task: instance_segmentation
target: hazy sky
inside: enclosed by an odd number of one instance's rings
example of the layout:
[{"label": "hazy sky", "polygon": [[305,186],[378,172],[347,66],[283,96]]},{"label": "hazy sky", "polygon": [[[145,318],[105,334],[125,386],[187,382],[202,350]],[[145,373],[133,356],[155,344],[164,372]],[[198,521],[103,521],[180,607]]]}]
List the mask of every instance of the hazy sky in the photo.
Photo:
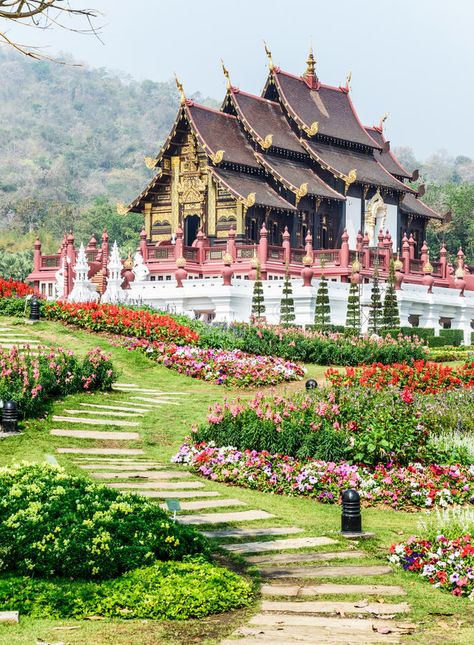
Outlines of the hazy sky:
[{"label": "hazy sky", "polygon": [[275,64],[292,73],[303,73],[309,45],[312,41],[317,61],[317,72],[323,83],[342,85],[348,71],[352,71],[352,97],[363,123],[373,124],[386,112],[390,113],[386,129],[393,146],[411,145],[420,158],[444,147],[453,155],[462,154],[474,157],[474,87],[473,83],[474,53],[473,37],[474,0],[232,0],[69,0],[72,6],[92,7],[102,12],[102,44],[96,38],[55,30],[43,32],[19,27],[10,28],[9,35],[28,44],[49,45],[48,55],[64,50],[94,66],[123,70],[138,79],[167,80],[176,71],[189,95],[196,91],[220,100],[226,91],[220,63],[222,57],[230,71],[233,84],[251,92],[260,93],[267,75],[267,63],[261,40],[266,39],[272,51]]}]

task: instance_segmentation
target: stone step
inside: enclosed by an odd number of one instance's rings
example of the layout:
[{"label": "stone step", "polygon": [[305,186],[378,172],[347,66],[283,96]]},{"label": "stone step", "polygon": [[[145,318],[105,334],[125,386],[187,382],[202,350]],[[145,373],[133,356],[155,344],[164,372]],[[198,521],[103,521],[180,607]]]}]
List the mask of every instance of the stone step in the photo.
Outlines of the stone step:
[{"label": "stone step", "polygon": [[345,618],[337,618],[317,616],[305,616],[307,615],[259,613],[251,618],[249,622],[250,625],[266,626],[271,627],[276,626],[283,627],[287,626],[296,627],[327,627],[340,631],[348,629],[352,630],[356,633],[365,632],[372,633],[374,627],[378,627],[387,626],[394,633],[400,633],[406,630],[398,628],[395,622],[388,620]]},{"label": "stone step", "polygon": [[57,448],[56,452],[60,454],[71,454],[94,455],[145,455],[145,450],[137,448],[90,448],[68,447],[63,448]]},{"label": "stone step", "polygon": [[184,479],[190,476],[190,473],[179,471],[149,471],[145,472],[137,471],[126,471],[122,472],[94,472],[90,473],[91,477],[98,479],[130,479],[135,478],[139,479],[142,478],[151,480],[172,479]]},{"label": "stone step", "polygon": [[264,600],[261,604],[261,612],[268,612],[310,614],[368,614],[376,616],[399,614],[410,612],[410,606],[406,603],[369,603],[365,600],[353,601],[274,601]]},{"label": "stone step", "polygon": [[180,405],[180,403],[178,402],[173,401],[169,401],[162,399],[155,399],[144,397],[139,396],[135,396],[130,399],[143,401],[149,403],[156,405]]},{"label": "stone step", "polygon": [[399,586],[384,585],[350,584],[328,584],[310,585],[284,585],[264,584],[261,588],[261,595],[268,596],[301,597],[323,595],[338,595],[359,594],[363,596],[369,595],[386,596],[406,596],[405,590]]},{"label": "stone step", "polygon": [[200,482],[189,481],[182,481],[178,482],[167,482],[141,483],[137,482],[131,483],[109,483],[105,484],[107,487],[117,489],[155,490],[158,489],[176,490],[187,489],[196,489],[203,488],[204,484]]},{"label": "stone step", "polygon": [[186,515],[178,517],[177,520],[181,523],[186,524],[201,525],[223,523],[245,521],[267,520],[274,517],[274,515],[264,511],[256,510],[250,510],[250,511],[219,513],[207,513]]},{"label": "stone step", "polygon": [[[400,635],[391,633],[386,635],[375,632],[364,631],[359,633],[354,633],[350,627],[334,627],[321,625],[316,628],[303,626],[279,627],[261,627],[254,629],[246,627],[239,630],[245,636],[236,640],[227,640],[221,641],[220,645],[294,645],[298,643],[313,645],[368,645],[382,643],[400,643]],[[337,620],[332,617],[326,620]]]},{"label": "stone step", "polygon": [[[190,511],[195,510],[202,510],[214,508],[240,506],[247,504],[237,499],[222,499],[220,500],[201,501],[197,501],[185,502],[181,503],[181,509]],[[160,507],[167,511],[167,504],[161,504]]]},{"label": "stone step", "polygon": [[[96,409],[111,410],[122,411],[126,412],[130,411],[132,412],[136,410],[144,414],[152,411],[151,407],[150,409],[143,406],[132,404],[134,405],[127,406],[99,404],[84,403],[80,403],[81,406]],[[85,412],[82,409],[81,412]]]},{"label": "stone step", "polygon": [[175,396],[179,396],[182,394],[179,392],[172,392],[164,391],[158,388],[145,388],[130,384],[115,383],[114,386],[115,387],[125,388],[127,391],[134,392],[139,392],[150,393],[160,395]]},{"label": "stone step", "polygon": [[120,432],[83,430],[51,429],[50,434],[54,436],[58,436],[84,439],[107,440],[116,440],[120,441],[129,440],[137,440],[141,438],[138,432]]},{"label": "stone step", "polygon": [[348,565],[344,566],[330,566],[300,567],[281,568],[273,567],[265,567],[260,570],[262,575],[269,578],[318,578],[341,577],[352,577],[356,576],[360,577],[384,575],[392,573],[392,569],[384,565],[379,565],[355,566]]},{"label": "stone step", "polygon": [[17,611],[0,611],[0,623],[5,624],[17,624],[19,621],[19,612]]},{"label": "stone step", "polygon": [[0,336],[0,345],[11,344],[25,344],[36,345],[41,343],[38,339],[32,339],[25,337],[20,336],[16,336],[10,335],[12,336]]},{"label": "stone step", "polygon": [[222,545],[222,548],[234,553],[257,553],[269,551],[276,551],[284,549],[294,549],[337,544],[335,540],[325,537],[305,537],[301,538],[291,538],[287,539],[257,542],[251,542]]},{"label": "stone step", "polygon": [[138,417],[146,415],[144,412],[126,412],[120,411],[106,410],[84,410],[66,409],[62,411],[65,413],[74,415],[81,414],[92,414],[101,416],[120,417]]},{"label": "stone step", "polygon": [[304,529],[296,527],[275,527],[271,528],[240,528],[226,529],[211,531],[203,531],[202,534],[209,538],[229,538],[234,537],[238,538],[243,537],[255,537],[270,536],[287,535],[297,533],[304,532]]},{"label": "stone step", "polygon": [[53,421],[58,421],[72,423],[79,423],[87,425],[111,425],[123,427],[138,427],[140,424],[137,422],[133,422],[124,420],[112,419],[103,419],[75,417],[69,417],[53,415]]},{"label": "stone step", "polygon": [[262,556],[246,556],[246,561],[253,564],[267,565],[286,563],[303,563],[321,561],[327,561],[340,559],[361,558],[367,556],[363,551],[353,551],[323,552],[285,553]]},{"label": "stone step", "polygon": [[122,465],[123,464],[111,463],[109,462],[105,464],[95,463],[83,464],[85,465],[76,463],[79,467],[84,470],[109,470],[119,471],[123,470],[128,471],[132,470],[146,473],[147,472],[156,471],[161,467],[157,464],[153,464],[142,466],[136,463],[130,463]]},{"label": "stone step", "polygon": [[[112,455],[98,458],[94,456],[80,455],[72,458],[75,464],[83,464],[98,463],[99,465],[108,464],[111,468],[112,464],[125,465],[131,467],[135,465],[146,465],[155,466],[161,468],[163,465],[144,456],[137,456],[133,455],[129,456],[125,455],[116,457]],[[164,467],[168,467],[167,463]]]},{"label": "stone step", "polygon": [[[119,489],[124,493],[130,493],[135,494],[149,498],[164,499],[181,499],[204,498],[216,497],[220,496],[220,493],[211,491],[201,492],[203,491],[174,491],[152,490],[141,490]],[[208,506],[203,504],[201,508],[207,508]],[[184,503],[180,505],[184,509]],[[165,510],[167,510],[166,506]]]}]

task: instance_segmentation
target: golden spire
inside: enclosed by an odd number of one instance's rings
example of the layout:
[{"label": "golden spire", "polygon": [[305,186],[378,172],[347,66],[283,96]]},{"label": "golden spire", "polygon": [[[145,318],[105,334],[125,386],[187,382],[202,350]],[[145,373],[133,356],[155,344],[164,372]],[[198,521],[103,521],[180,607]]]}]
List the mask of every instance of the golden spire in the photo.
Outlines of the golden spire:
[{"label": "golden spire", "polygon": [[181,105],[185,105],[186,100],[184,92],[183,86],[180,82],[176,74],[176,73],[174,74],[177,88],[180,95],[180,103]]},{"label": "golden spire", "polygon": [[379,127],[381,131],[382,129],[383,131],[384,123],[387,119],[389,115],[389,113],[385,113],[381,118],[379,123]]},{"label": "golden spire", "polygon": [[264,43],[265,51],[269,61],[269,68],[271,72],[274,68],[275,67],[273,62],[272,55],[272,54],[265,41],[263,41]]},{"label": "golden spire", "polygon": [[230,76],[228,69],[226,68],[223,60],[221,58],[221,62],[224,75],[226,77],[227,81],[227,90],[229,90],[231,89],[231,85]]},{"label": "golden spire", "polygon": [[312,46],[311,45],[309,52],[308,57],[306,61],[307,66],[306,69],[305,76],[315,76],[316,60],[314,57],[313,52]]}]

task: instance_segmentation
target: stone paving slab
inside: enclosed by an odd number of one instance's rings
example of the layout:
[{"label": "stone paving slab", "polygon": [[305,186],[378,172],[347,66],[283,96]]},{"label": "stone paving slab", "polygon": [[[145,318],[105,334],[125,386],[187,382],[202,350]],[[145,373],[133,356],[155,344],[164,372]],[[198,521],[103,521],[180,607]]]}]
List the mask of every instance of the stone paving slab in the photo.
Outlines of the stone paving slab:
[{"label": "stone paving slab", "polygon": [[266,584],[261,586],[261,595],[266,596],[303,597],[307,596],[326,595],[360,594],[362,596],[370,595],[385,596],[405,596],[406,592],[401,586],[381,585],[355,584],[335,584],[327,583],[316,585],[290,585]]},{"label": "stone paving slab", "polygon": [[61,454],[71,454],[94,455],[144,455],[145,453],[144,449],[132,448],[92,448],[66,447],[64,448],[57,448],[56,452]]},{"label": "stone paving slab", "polygon": [[162,399],[155,399],[144,397],[139,396],[137,397],[130,397],[133,399],[142,401],[156,405],[180,405],[180,403],[178,402],[173,401],[169,401]]},{"label": "stone paving slab", "polygon": [[151,393],[160,395],[164,394],[170,396],[180,396],[181,392],[174,392],[164,391],[158,388],[145,388],[135,385],[118,383],[114,383],[114,387],[121,387],[126,389],[131,392],[140,392]]},{"label": "stone paving slab", "polygon": [[94,472],[90,473],[91,477],[98,479],[123,479],[142,478],[151,480],[170,479],[184,479],[190,476],[189,473],[180,471],[149,471],[145,472],[137,471],[126,471],[122,472]]},{"label": "stone paving slab", "polygon": [[337,544],[337,541],[326,537],[305,537],[301,538],[292,538],[280,540],[275,540],[263,542],[253,542],[230,544],[221,545],[223,548],[234,553],[256,553],[270,551],[276,551],[284,549],[293,549]]},{"label": "stone paving slab", "polygon": [[283,563],[283,564],[298,563],[303,563],[321,561],[326,561],[339,559],[360,558],[365,557],[365,553],[361,551],[352,551],[317,552],[305,553],[280,553],[271,555],[257,556],[246,556],[246,561],[253,564],[262,564],[260,565]]},{"label": "stone paving slab", "polygon": [[0,611],[0,623],[5,624],[15,624],[19,622],[19,612],[17,611]]},{"label": "stone paving slab", "polygon": [[139,433],[135,432],[123,432],[125,431],[117,432],[99,431],[56,429],[51,429],[50,434],[54,436],[59,436],[84,439],[109,440],[135,440],[140,439]]},{"label": "stone paving slab", "polygon": [[211,531],[203,531],[202,534],[209,538],[248,537],[274,536],[283,535],[287,535],[297,533],[304,532],[304,529],[297,527],[271,527],[269,528],[240,528],[226,529]]},{"label": "stone paving slab", "polygon": [[111,425],[123,427],[138,427],[140,424],[137,422],[133,422],[124,420],[112,419],[103,419],[75,417],[58,416],[54,415],[53,418],[54,421],[58,421],[72,423],[79,423],[87,425]]},{"label": "stone paving slab", "polygon": [[[134,404],[129,406],[124,406],[109,404],[98,404],[84,403],[80,403],[81,406],[96,409],[111,410],[124,411],[124,412],[137,410],[136,411],[144,414],[152,411],[152,408],[147,408],[143,406]],[[82,409],[81,412],[85,412]]]},{"label": "stone paving slab", "polygon": [[395,632],[401,632],[404,630],[396,628],[396,622],[387,620],[347,618],[337,618],[317,616],[275,614],[267,613],[259,613],[250,619],[249,624],[254,625],[271,626],[312,627],[327,627],[338,630],[353,630],[354,633],[361,632],[367,632],[372,633],[373,627],[388,626]]},{"label": "stone paving slab", "polygon": [[109,462],[105,464],[96,463],[80,464],[76,462],[79,467],[84,470],[109,470],[119,471],[123,470],[127,471],[134,470],[134,471],[147,472],[155,471],[160,468],[158,464],[143,465],[135,463],[119,464],[115,462]]},{"label": "stone paving slab", "polygon": [[371,576],[384,575],[392,573],[391,567],[380,565],[355,566],[347,565],[345,566],[332,566],[298,567],[286,568],[264,567],[260,569],[263,576],[271,578],[325,578],[334,577]]},{"label": "stone paving slab", "polygon": [[[128,490],[119,489],[123,492],[132,493],[149,498],[164,499],[180,499],[203,498],[217,497],[221,493],[210,491],[203,492],[201,491],[168,491],[146,490]],[[209,506],[202,504],[203,508]],[[184,502],[180,507],[184,508]],[[163,507],[167,510],[167,508]]]},{"label": "stone paving slab", "polygon": [[22,336],[16,336],[10,335],[12,336],[0,336],[0,344],[4,345],[5,344],[27,344],[36,345],[41,343],[38,339],[34,339],[26,338]]},{"label": "stone paving slab", "polygon": [[[155,482],[151,483],[149,482],[143,483],[139,482],[127,483],[107,483],[106,486],[110,488],[123,489],[151,490],[156,489],[178,490],[185,489],[196,489],[203,488],[204,484],[200,482],[189,481],[182,481],[178,482]],[[219,496],[219,493],[214,494]]]},{"label": "stone paving slab", "polygon": [[[224,507],[239,506],[246,505],[246,503],[240,500],[236,499],[222,499],[218,500],[202,501],[197,501],[185,502],[181,503],[181,510],[202,510],[214,508]],[[163,503],[160,507],[167,511],[167,505]]]},{"label": "stone paving slab", "polygon": [[144,412],[123,411],[107,410],[84,410],[66,409],[62,412],[69,414],[77,415],[84,414],[94,414],[99,416],[120,417],[138,417],[145,416]]},{"label": "stone paving slab", "polygon": [[253,521],[273,518],[274,515],[264,511],[256,510],[250,510],[250,511],[219,513],[207,513],[180,516],[176,519],[181,523],[186,524],[202,525],[243,521]]},{"label": "stone paving slab", "polygon": [[255,629],[245,628],[241,630],[246,636],[237,640],[227,640],[221,641],[221,645],[292,645],[304,643],[311,645],[368,645],[382,643],[400,643],[400,635],[391,633],[387,635],[365,632],[355,633],[348,627],[336,629],[329,626],[318,626],[318,628],[292,626],[290,627],[262,627]]},{"label": "stone paving slab", "polygon": [[356,614],[387,615],[405,613],[410,612],[410,606],[406,603],[367,603],[367,601],[361,600],[355,602],[347,601],[298,601],[294,602],[282,601],[274,601],[264,600],[261,605],[261,612],[280,612],[289,613],[316,614],[320,613],[325,614],[329,613]]}]

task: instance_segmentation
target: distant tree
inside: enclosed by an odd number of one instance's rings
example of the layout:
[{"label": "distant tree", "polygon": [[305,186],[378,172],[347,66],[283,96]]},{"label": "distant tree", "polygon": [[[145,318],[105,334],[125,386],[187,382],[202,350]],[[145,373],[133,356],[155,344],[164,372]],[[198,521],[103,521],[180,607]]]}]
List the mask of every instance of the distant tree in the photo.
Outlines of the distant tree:
[{"label": "distant tree", "polygon": [[320,331],[326,331],[331,322],[330,309],[330,303],[328,291],[328,285],[327,280],[324,274],[322,274],[320,279],[316,297],[315,315],[314,322],[316,328]]},{"label": "distant tree", "polygon": [[256,271],[256,278],[254,282],[253,290],[252,305],[252,315],[257,319],[261,319],[265,312],[264,294],[262,281],[261,276],[260,266],[261,265],[257,264]]},{"label": "distant tree", "polygon": [[437,258],[441,242],[445,242],[449,253],[454,256],[461,245],[469,261],[474,259],[474,184],[468,183],[458,184],[450,183],[442,185],[429,184],[423,201],[429,205],[436,211],[442,214],[449,212],[449,216],[442,221],[432,220],[427,229],[427,239],[428,245],[433,252],[432,257]]},{"label": "distant tree", "polygon": [[369,333],[377,334],[381,331],[382,323],[382,305],[379,281],[379,274],[378,267],[375,267],[373,272],[371,296],[369,308],[369,322],[368,327]]},{"label": "distant tree", "polygon": [[292,292],[292,284],[288,264],[286,264],[285,277],[283,285],[283,296],[280,303],[280,323],[284,325],[289,325],[295,321],[294,302]]},{"label": "distant tree", "polygon": [[394,262],[392,259],[390,263],[388,280],[384,297],[383,310],[383,318],[382,322],[384,329],[395,329],[400,327],[400,320],[399,309],[395,285],[395,267]]},{"label": "distant tree", "polygon": [[[9,22],[13,22],[36,28],[45,29],[57,27],[80,33],[98,33],[93,24],[93,19],[97,18],[97,12],[90,9],[71,7],[69,1],[59,0],[0,0],[0,21],[5,21],[5,27]],[[0,40],[27,56],[36,59],[49,59],[43,54],[36,48],[26,47],[10,39],[6,30],[0,29]],[[78,17],[84,20],[86,25],[85,29],[74,28],[65,24],[64,20],[71,17]]]},{"label": "distant tree", "polygon": [[361,309],[359,283],[351,281],[348,298],[346,318],[346,329],[351,333],[355,335],[359,335],[361,330]]},{"label": "distant tree", "polygon": [[407,146],[400,146],[393,149],[394,154],[401,164],[407,171],[412,172],[416,169],[420,168],[421,164],[416,158],[414,152],[412,148]]},{"label": "distant tree", "polygon": [[0,276],[6,279],[11,278],[15,280],[24,281],[26,277],[30,274],[33,269],[33,250],[29,251],[22,251],[14,252],[0,251]]},{"label": "distant tree", "polygon": [[123,216],[117,214],[116,207],[110,203],[106,196],[96,197],[89,209],[82,213],[74,230],[78,242],[82,241],[87,244],[93,233],[99,243],[104,229],[106,229],[111,242],[116,241],[119,246],[123,250],[133,250],[137,247],[139,240],[139,234],[143,224],[143,216],[138,213],[128,213]]}]

